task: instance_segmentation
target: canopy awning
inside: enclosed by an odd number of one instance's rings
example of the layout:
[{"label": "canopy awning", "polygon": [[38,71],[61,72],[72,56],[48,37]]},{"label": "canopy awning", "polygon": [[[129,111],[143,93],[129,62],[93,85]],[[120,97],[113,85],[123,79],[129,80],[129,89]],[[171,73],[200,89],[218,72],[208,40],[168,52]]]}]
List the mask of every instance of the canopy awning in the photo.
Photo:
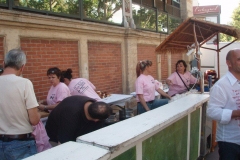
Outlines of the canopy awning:
[{"label": "canopy awning", "polygon": [[[199,53],[199,54],[196,54],[196,58],[200,60],[200,55],[198,55],[202,53],[199,52],[199,48],[202,48],[216,51],[217,53],[217,61],[218,75],[216,76],[220,76],[219,55],[219,53],[222,49],[231,44],[240,38],[240,30],[228,25],[218,24],[211,22],[194,18],[189,18],[182,23],[155,49],[156,52],[162,54],[169,52],[173,53],[178,53],[183,54],[181,53],[186,52],[188,56],[189,55],[191,54],[192,50],[196,50],[196,53]],[[219,33],[222,33],[236,38],[234,40],[221,48],[219,48]],[[217,49],[216,49],[204,47],[201,46],[214,37],[216,37],[215,43],[213,43],[217,45]],[[198,67],[200,71],[201,66],[200,61],[198,61]],[[203,91],[202,84],[200,84],[201,90],[202,93]]]},{"label": "canopy awning", "polygon": [[200,45],[200,47],[206,42],[215,36],[219,33],[223,33],[225,34],[236,38],[236,40],[240,38],[240,30],[237,29],[231,26],[220,24],[218,24],[211,22],[194,18],[189,18],[182,23],[157,47],[155,51],[158,53],[167,53],[165,52],[169,51],[172,53],[179,53],[180,50],[188,52],[187,51],[187,46],[191,46],[195,41],[195,36],[197,41]]}]

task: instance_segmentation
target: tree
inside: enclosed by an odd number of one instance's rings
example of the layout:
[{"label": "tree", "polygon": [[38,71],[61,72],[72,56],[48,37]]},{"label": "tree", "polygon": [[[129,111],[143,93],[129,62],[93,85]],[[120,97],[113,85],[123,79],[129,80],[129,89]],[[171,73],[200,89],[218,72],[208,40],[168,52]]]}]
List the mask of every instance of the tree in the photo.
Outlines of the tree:
[{"label": "tree", "polygon": [[155,31],[156,29],[156,11],[151,9],[148,9],[144,7],[137,5],[136,4],[134,8],[133,6],[133,10],[132,12],[134,21],[137,27],[146,29],[153,30]]},{"label": "tree", "polygon": [[[78,16],[80,15],[80,10],[79,1],[82,1],[83,5],[83,10],[84,18],[86,18],[104,21],[112,21],[111,19],[115,13],[121,9],[122,9],[122,1],[120,0],[14,0],[14,5],[29,8],[37,10],[45,11],[57,13],[68,14]],[[7,1],[5,0],[0,0],[0,4],[1,2],[2,1]]]},{"label": "tree", "polygon": [[7,2],[7,0],[0,0],[0,6],[2,4],[6,4]]},{"label": "tree", "polygon": [[[230,25],[238,29],[240,29],[240,3],[239,6],[235,9],[234,10],[232,14],[232,23],[231,21]],[[236,38],[223,34],[220,34],[220,41],[223,42],[227,42],[232,41]]]}]

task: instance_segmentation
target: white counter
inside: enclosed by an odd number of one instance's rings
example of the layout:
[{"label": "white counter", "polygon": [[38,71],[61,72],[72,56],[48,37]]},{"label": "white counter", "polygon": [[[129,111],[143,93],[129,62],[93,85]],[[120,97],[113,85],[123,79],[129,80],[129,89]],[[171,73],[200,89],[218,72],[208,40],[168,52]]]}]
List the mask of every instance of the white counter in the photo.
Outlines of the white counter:
[{"label": "white counter", "polygon": [[108,150],[90,145],[85,144],[81,143],[71,142],[67,142],[65,143],[60,145],[52,148],[50,149],[37,154],[24,159],[25,160],[76,160],[80,159],[89,160],[94,160],[99,159],[97,160],[109,159],[110,155],[110,153]]},{"label": "white counter", "polygon": [[[209,99],[209,94],[189,94],[170,103],[145,113],[120,122],[79,137],[77,138],[77,142],[69,142],[40,153],[30,157],[26,160],[36,160],[53,159],[64,160],[68,159],[73,160],[81,159],[88,160],[92,159],[105,160],[109,160],[114,158],[126,152],[135,147],[136,160],[142,159],[143,155],[143,142],[150,137],[154,137],[154,135],[159,133],[167,127],[182,119],[184,119],[187,115],[188,119],[187,136],[188,136],[187,141],[182,144],[184,147],[179,149],[185,152],[187,147],[186,160],[190,160],[190,152],[191,144],[197,144],[200,149],[200,141],[201,131],[197,132],[197,136],[195,132],[196,137],[200,136],[198,140],[194,139],[193,143],[190,143],[191,129],[191,115],[193,112],[198,114],[199,117],[201,114],[201,106],[206,103]],[[158,145],[166,145],[159,142]],[[112,102],[110,98],[107,102]],[[199,112],[195,112],[195,111],[199,109]],[[131,97],[126,96],[127,99]],[[201,123],[201,120],[198,121]],[[162,154],[163,152],[158,153]],[[149,152],[150,154],[153,152]]]},{"label": "white counter", "polygon": [[179,119],[183,117],[196,110],[196,107],[200,106],[209,99],[209,94],[190,94],[170,103],[145,113],[117,123],[115,124],[88,134],[81,136],[77,138],[77,142],[86,143],[103,147],[106,147],[110,149],[110,151],[119,150],[119,148],[126,146],[146,136],[150,133],[160,129],[167,126],[167,124],[170,124]]}]

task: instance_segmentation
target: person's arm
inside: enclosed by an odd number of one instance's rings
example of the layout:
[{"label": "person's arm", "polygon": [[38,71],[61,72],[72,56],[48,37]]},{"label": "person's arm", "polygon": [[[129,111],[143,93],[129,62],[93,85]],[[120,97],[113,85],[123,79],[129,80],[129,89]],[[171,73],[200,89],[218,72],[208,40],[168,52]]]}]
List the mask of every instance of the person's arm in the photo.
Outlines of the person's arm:
[{"label": "person's arm", "polygon": [[200,84],[199,78],[198,80],[196,77],[194,77],[189,71],[190,77],[190,84],[196,84],[194,83],[199,84]]},{"label": "person's arm", "polygon": [[231,118],[240,118],[240,110],[233,110],[232,113]]},{"label": "person's arm", "polygon": [[39,123],[40,119],[40,113],[39,115],[37,107],[38,105],[37,100],[35,95],[32,82],[29,80],[27,80],[25,86],[24,98],[26,106],[26,108],[28,115],[29,121],[31,125],[37,125]]},{"label": "person's arm", "polygon": [[174,80],[176,76],[177,73],[175,72],[171,74],[166,80],[167,85],[170,85],[168,86],[175,84],[173,83],[177,83],[175,81],[177,80]]},{"label": "person's arm", "polygon": [[47,105],[47,100],[42,100],[38,102],[39,104],[40,106],[40,104]]},{"label": "person's arm", "polygon": [[27,110],[30,122],[31,125],[37,125],[39,123],[40,119],[40,114],[38,112],[37,107],[35,107]]},{"label": "person's arm", "polygon": [[160,95],[161,95],[168,98],[169,99],[171,99],[171,96],[170,96],[164,92],[164,91],[159,88],[156,90]]},{"label": "person's arm", "polygon": [[226,108],[226,104],[228,100],[228,98],[225,91],[218,85],[213,87],[212,88],[210,92],[210,98],[208,103],[207,112],[208,117],[209,117],[212,119],[217,121],[222,124],[228,124],[232,118],[237,117],[238,114],[239,113],[234,111],[234,112],[230,109]]},{"label": "person's arm", "polygon": [[166,80],[167,85],[169,85],[169,86],[173,84],[171,80],[169,79]]},{"label": "person's arm", "polygon": [[142,105],[146,111],[149,111],[150,110],[146,103],[146,102],[143,97],[143,94],[137,94],[139,100]]},{"label": "person's arm", "polygon": [[39,104],[38,109],[43,110],[43,111],[46,110],[53,110],[60,102],[57,103],[52,105],[47,105]]}]

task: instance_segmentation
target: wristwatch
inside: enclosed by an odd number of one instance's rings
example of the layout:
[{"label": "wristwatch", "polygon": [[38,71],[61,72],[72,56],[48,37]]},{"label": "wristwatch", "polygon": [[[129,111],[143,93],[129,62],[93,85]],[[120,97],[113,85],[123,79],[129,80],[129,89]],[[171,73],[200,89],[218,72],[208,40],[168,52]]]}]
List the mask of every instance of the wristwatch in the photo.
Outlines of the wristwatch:
[{"label": "wristwatch", "polygon": [[44,105],[44,111],[47,111],[48,110],[46,105]]}]

